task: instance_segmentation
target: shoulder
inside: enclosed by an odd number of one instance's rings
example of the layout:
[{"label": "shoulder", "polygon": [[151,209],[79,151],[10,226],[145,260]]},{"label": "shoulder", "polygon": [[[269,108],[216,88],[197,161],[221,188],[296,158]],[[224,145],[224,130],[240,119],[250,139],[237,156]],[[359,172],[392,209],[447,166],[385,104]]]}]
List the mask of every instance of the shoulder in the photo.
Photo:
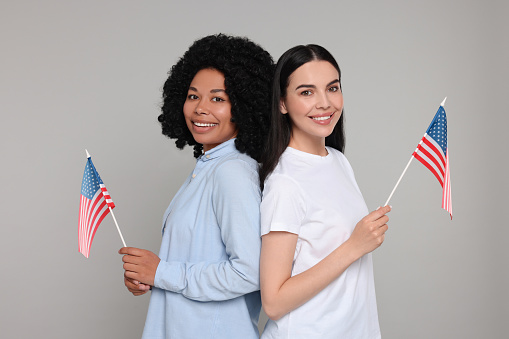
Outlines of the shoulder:
[{"label": "shoulder", "polygon": [[353,173],[353,170],[351,165],[346,156],[340,151],[334,148],[330,147],[326,147],[328,152],[332,155],[337,162],[339,162],[342,167],[349,172]]},{"label": "shoulder", "polygon": [[264,189],[262,193],[262,201],[276,203],[286,201],[292,201],[300,205],[305,205],[304,202],[306,200],[304,191],[298,180],[289,175],[278,173],[272,173],[265,182]]},{"label": "shoulder", "polygon": [[267,192],[274,191],[280,191],[289,196],[293,194],[303,195],[300,181],[300,168],[302,165],[302,160],[295,154],[291,152],[287,149],[281,156],[276,166],[271,174],[266,179],[264,185],[264,196]]},{"label": "shoulder", "polygon": [[303,191],[299,183],[292,177],[284,174],[274,173],[266,180],[263,192],[260,206],[261,222],[261,234],[264,235],[272,231],[284,231],[296,234],[299,234],[302,221],[307,213],[306,202]]},{"label": "shoulder", "polygon": [[249,175],[258,175],[258,163],[253,159],[246,154],[240,153],[235,152],[228,155],[219,160],[214,173],[216,177],[221,177],[225,175],[236,175],[240,176]]},{"label": "shoulder", "polygon": [[239,153],[232,153],[218,160],[219,162],[215,168],[213,175],[214,184],[221,189],[231,188],[233,189],[237,188],[240,189],[248,187],[259,190],[258,163],[253,159],[245,154]]},{"label": "shoulder", "polygon": [[290,175],[283,173],[275,173],[273,172],[265,181],[264,189],[264,193],[273,190],[280,190],[286,192],[292,192],[290,191],[298,192],[301,190],[300,186],[301,186],[299,182],[295,178]]},{"label": "shoulder", "polygon": [[281,155],[274,169],[271,174],[267,178],[267,179],[275,175],[279,174],[284,175],[290,178],[294,178],[298,176],[297,174],[299,169],[303,167],[307,167],[306,164],[305,159],[302,158],[299,153],[296,152],[292,149],[288,147]]},{"label": "shoulder", "polygon": [[345,155],[340,151],[334,148],[327,146],[326,147],[327,151],[336,159],[343,162],[348,162],[348,161]]}]

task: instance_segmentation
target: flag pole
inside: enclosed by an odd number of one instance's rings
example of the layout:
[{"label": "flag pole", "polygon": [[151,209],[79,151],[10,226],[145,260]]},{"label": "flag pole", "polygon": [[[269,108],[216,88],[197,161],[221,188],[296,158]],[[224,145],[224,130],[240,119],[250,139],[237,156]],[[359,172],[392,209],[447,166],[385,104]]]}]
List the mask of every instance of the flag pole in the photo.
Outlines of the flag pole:
[{"label": "flag pole", "polygon": [[[403,172],[398,180],[389,197],[385,203],[384,206],[387,206],[395,191],[406,172],[410,164],[414,158],[414,156],[415,150],[413,154],[412,152],[412,155]],[[446,96],[440,105],[441,106],[443,107],[447,98]],[[419,146],[422,142],[422,138],[416,149],[416,152]],[[433,124],[433,120],[431,124]]]},{"label": "flag pole", "polygon": [[414,158],[413,153],[403,172],[399,178],[389,197],[383,206],[387,206],[394,193],[403,177],[405,174],[409,166]]},{"label": "flag pole", "polygon": [[116,219],[114,215],[113,211],[111,207],[109,207],[109,209],[114,221],[118,232],[122,242],[125,248],[127,246],[125,242],[122,234]]},{"label": "flag pole", "polygon": [[[114,221],[118,232],[122,242],[125,248],[127,246],[124,239],[121,231],[118,224],[113,212],[112,208],[109,205],[108,207],[109,209]],[[89,158],[91,157],[88,151],[89,150],[86,150],[87,158]]]}]

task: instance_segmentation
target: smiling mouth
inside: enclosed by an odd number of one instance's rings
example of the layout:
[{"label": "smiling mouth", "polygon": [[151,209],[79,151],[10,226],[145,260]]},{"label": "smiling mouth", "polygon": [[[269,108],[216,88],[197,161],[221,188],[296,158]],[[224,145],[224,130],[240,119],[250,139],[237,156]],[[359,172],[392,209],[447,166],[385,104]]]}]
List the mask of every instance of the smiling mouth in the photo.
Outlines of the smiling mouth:
[{"label": "smiling mouth", "polygon": [[218,125],[217,123],[203,123],[193,122],[194,125],[198,127],[212,127]]},{"label": "smiling mouth", "polygon": [[318,117],[309,117],[312,119],[316,121],[322,121],[330,119],[335,114],[333,113],[330,115]]}]

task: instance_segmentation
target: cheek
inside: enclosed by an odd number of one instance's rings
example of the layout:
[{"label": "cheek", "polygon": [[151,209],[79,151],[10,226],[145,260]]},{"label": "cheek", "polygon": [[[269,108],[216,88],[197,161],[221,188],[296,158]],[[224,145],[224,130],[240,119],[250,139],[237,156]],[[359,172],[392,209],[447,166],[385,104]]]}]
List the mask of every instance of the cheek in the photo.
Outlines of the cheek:
[{"label": "cheek", "polygon": [[343,97],[341,93],[339,93],[335,99],[334,103],[336,108],[340,111],[343,109],[344,102],[343,101]]},{"label": "cheek", "polygon": [[231,104],[224,104],[226,105],[222,105],[220,109],[220,114],[224,116],[225,117],[231,118]]},{"label": "cheek", "polygon": [[193,112],[193,109],[192,104],[187,101],[186,101],[183,106],[183,111],[184,115],[186,118],[190,117]]},{"label": "cheek", "polygon": [[290,114],[290,116],[295,116],[308,114],[313,109],[314,105],[314,103],[310,100],[301,99],[297,98],[293,98],[293,99],[288,101],[286,105],[287,109]]},{"label": "cheek", "polygon": [[226,123],[231,124],[231,117],[232,119],[231,110],[231,105],[224,105],[216,110],[215,114],[217,118],[227,125]]}]

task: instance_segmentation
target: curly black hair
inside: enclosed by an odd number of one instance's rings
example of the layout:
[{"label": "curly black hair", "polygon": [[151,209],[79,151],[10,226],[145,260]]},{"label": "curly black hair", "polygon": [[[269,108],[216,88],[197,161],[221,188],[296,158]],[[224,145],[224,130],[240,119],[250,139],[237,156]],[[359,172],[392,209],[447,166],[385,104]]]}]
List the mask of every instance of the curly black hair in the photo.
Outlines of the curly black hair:
[{"label": "curly black hair", "polygon": [[259,161],[268,130],[271,101],[271,90],[274,67],[274,63],[270,54],[261,47],[246,38],[218,34],[208,36],[195,41],[169,72],[169,76],[164,85],[162,111],[158,118],[162,126],[162,133],[170,138],[176,139],[175,144],[180,150],[186,145],[194,146],[194,156],[198,158],[202,153],[203,146],[195,141],[185,122],[183,108],[191,82],[198,71],[208,68],[216,69],[224,74],[226,95],[230,98],[232,120],[236,125],[238,132],[235,142],[236,148],[241,152],[246,154]]}]

